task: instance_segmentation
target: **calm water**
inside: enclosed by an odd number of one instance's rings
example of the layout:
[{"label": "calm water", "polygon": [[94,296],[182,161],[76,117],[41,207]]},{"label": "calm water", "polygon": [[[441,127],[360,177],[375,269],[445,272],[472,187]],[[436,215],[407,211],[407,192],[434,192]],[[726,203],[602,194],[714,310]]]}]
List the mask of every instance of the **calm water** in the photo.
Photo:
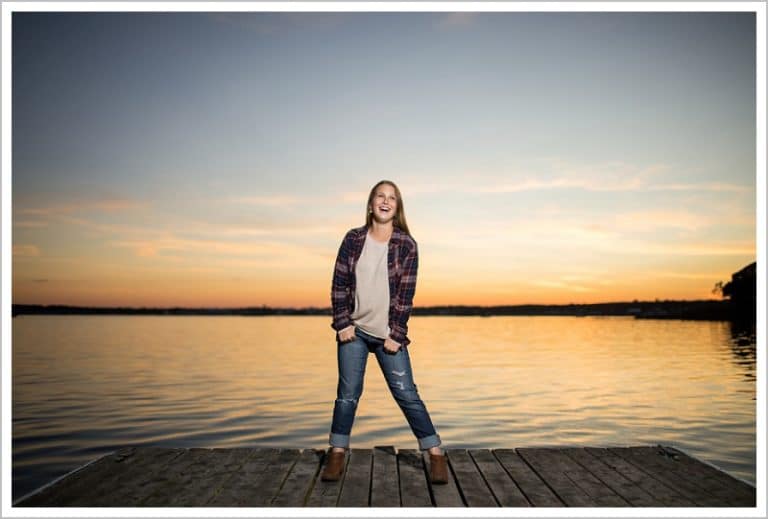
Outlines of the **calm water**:
[{"label": "calm water", "polygon": [[[241,447],[247,446],[326,447],[336,386],[336,344],[327,317],[72,316],[23,316],[13,319],[13,491],[14,499],[105,453],[126,445]],[[616,317],[412,317],[410,351],[416,382],[446,447],[491,448],[534,446],[615,446],[661,444],[677,446],[750,482],[755,482],[755,341],[740,339],[729,323],[650,320]],[[371,355],[352,437],[352,447],[391,445],[401,448],[418,448],[404,417],[389,394],[375,358]]]}]

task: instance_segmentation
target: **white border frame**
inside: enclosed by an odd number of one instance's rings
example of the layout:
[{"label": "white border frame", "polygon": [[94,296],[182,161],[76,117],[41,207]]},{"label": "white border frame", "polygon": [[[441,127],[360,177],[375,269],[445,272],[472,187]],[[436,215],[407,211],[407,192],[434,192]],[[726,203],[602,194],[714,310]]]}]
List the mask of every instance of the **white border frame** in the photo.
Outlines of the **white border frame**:
[{"label": "white border frame", "polygon": [[[475,2],[237,2],[7,2],[2,4],[2,280],[1,328],[2,332],[2,474],[2,517],[245,517],[260,516],[283,517],[398,517],[406,515],[420,517],[642,517],[653,516],[682,517],[765,517],[766,507],[765,419],[766,275],[766,225],[766,108],[765,103],[766,5],[761,2]],[[11,506],[12,459],[11,442],[11,269],[12,265],[11,202],[12,99],[11,90],[11,16],[13,12],[34,11],[147,11],[185,11],[189,12],[246,11],[334,12],[339,11],[372,12],[405,11],[457,12],[462,11],[485,12],[523,12],[532,10],[549,12],[656,11],[697,11],[756,12],[756,88],[757,288],[757,393],[756,408],[757,506],[752,508],[637,508],[493,509],[394,509],[238,508],[21,508]]]}]

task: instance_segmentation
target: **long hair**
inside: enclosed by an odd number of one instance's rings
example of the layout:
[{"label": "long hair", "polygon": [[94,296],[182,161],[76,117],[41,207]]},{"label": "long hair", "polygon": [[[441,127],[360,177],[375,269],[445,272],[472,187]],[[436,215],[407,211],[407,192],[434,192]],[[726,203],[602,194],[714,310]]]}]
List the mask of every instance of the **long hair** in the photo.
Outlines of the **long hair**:
[{"label": "long hair", "polygon": [[373,202],[376,191],[381,185],[386,184],[392,186],[395,192],[397,203],[396,212],[393,221],[393,225],[401,230],[410,236],[410,232],[406,220],[403,201],[400,190],[394,182],[387,180],[382,180],[373,186],[370,192],[366,206],[366,227],[371,228],[373,221],[373,216],[369,209]]}]

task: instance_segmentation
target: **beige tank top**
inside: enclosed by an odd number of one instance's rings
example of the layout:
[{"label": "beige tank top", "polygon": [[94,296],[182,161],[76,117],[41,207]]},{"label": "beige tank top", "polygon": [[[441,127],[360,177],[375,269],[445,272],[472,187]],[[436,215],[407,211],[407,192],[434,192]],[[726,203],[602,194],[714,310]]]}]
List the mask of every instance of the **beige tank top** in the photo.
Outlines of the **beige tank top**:
[{"label": "beige tank top", "polygon": [[364,246],[355,268],[356,279],[355,302],[355,307],[351,317],[355,325],[370,335],[384,339],[389,336],[389,298],[388,255],[388,242],[378,242],[368,234],[365,241]]}]

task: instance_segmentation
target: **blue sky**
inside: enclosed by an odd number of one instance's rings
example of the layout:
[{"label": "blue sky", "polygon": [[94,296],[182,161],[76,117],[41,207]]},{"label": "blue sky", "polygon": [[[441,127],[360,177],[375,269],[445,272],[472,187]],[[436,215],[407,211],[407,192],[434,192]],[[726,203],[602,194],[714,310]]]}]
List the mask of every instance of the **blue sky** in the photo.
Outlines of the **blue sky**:
[{"label": "blue sky", "polygon": [[753,13],[516,13],[18,13],[13,14],[13,192],[14,302],[85,304],[174,304],[236,306],[247,304],[327,305],[332,262],[344,230],[362,223],[367,192],[378,179],[392,179],[402,188],[408,219],[422,256],[417,304],[475,304],[589,302],[654,298],[705,298],[716,283],[755,259],[755,19]]}]

